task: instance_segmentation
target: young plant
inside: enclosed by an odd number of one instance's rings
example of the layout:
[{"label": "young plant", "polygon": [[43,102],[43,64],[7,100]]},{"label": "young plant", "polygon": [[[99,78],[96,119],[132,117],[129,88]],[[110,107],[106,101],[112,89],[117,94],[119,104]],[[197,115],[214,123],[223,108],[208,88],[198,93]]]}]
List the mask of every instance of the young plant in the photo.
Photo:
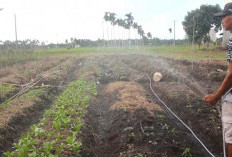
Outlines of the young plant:
[{"label": "young plant", "polygon": [[52,124],[54,129],[58,131],[61,130],[61,122],[58,120],[55,121],[54,120]]},{"label": "young plant", "polygon": [[183,157],[192,157],[191,153],[190,152],[190,148],[185,148],[184,152],[182,154]]}]

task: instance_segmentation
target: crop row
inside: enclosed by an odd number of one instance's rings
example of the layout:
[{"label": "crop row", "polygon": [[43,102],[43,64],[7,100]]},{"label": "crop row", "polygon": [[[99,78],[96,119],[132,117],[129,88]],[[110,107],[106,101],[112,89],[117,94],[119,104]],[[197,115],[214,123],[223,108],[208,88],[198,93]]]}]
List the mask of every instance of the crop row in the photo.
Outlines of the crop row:
[{"label": "crop row", "polygon": [[79,151],[82,144],[80,140],[78,140],[78,135],[82,126],[81,118],[83,117],[84,111],[88,106],[89,101],[92,96],[97,94],[96,86],[94,82],[90,82],[83,79],[70,83],[66,90],[64,90],[54,103],[51,109],[45,111],[43,117],[37,125],[33,125],[28,132],[21,137],[17,143],[14,143],[13,151],[9,151],[4,153],[4,155],[9,157],[13,156],[24,157],[34,157],[39,156],[43,157],[48,156],[71,156]]}]

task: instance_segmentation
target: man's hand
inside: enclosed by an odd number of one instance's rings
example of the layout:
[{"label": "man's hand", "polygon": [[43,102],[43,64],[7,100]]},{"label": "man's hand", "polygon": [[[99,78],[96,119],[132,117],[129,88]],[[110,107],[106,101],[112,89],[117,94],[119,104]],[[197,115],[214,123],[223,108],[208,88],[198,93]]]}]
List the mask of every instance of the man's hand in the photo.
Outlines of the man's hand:
[{"label": "man's hand", "polygon": [[209,104],[214,106],[214,105],[218,104],[217,103],[220,99],[221,98],[214,94],[208,94],[210,95],[206,95],[205,98],[205,102],[209,103]]}]

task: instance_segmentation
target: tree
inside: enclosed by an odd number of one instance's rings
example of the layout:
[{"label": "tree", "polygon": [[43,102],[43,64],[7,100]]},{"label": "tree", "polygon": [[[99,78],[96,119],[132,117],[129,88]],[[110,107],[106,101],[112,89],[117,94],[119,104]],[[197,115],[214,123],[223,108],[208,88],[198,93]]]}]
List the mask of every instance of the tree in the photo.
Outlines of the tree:
[{"label": "tree", "polygon": [[[110,16],[109,19],[111,23],[111,24],[113,27],[111,31],[111,40],[113,41],[114,25],[115,27],[116,23],[116,19],[115,15],[117,14],[114,13],[109,13]],[[116,40],[114,40],[114,47],[116,44]],[[113,44],[112,43],[112,45],[113,45]]]},{"label": "tree", "polygon": [[143,41],[145,32],[144,31],[141,25],[139,26],[138,27],[138,34],[140,35],[141,39],[141,45],[143,45]]},{"label": "tree", "polygon": [[138,25],[135,21],[133,24],[135,39],[135,45],[137,45],[136,42],[136,33],[137,35],[136,30],[138,30]]},{"label": "tree", "polygon": [[129,45],[130,47],[130,29],[133,24],[134,18],[132,15],[132,13],[127,14],[125,16],[127,17],[126,22],[127,22],[126,25],[126,29],[128,29],[129,31]]},{"label": "tree", "polygon": [[108,42],[108,47],[109,45],[109,39],[108,26],[107,22],[111,20],[110,19],[109,12],[105,12],[104,19],[106,23],[107,32]]},{"label": "tree", "polygon": [[71,48],[74,48],[74,38],[71,37],[70,39],[71,43]]},{"label": "tree", "polygon": [[[125,24],[123,19],[120,18],[116,20],[117,22],[118,27],[119,25],[119,30],[121,27],[122,31],[122,35],[121,40],[122,38],[121,43],[119,42],[119,47],[120,45],[120,43],[123,47],[123,38],[124,34],[123,33],[123,29]],[[120,33],[118,29],[118,34]],[[120,36],[121,35],[119,35],[119,36]]]},{"label": "tree", "polygon": [[152,34],[149,32],[148,31],[147,36],[149,39],[152,39]]},{"label": "tree", "polygon": [[203,41],[204,42],[209,43],[209,40],[211,39],[208,38],[210,29],[212,29],[212,28],[221,30],[221,19],[219,18],[215,18],[213,15],[216,13],[221,11],[221,9],[219,5],[218,4],[216,5],[202,5],[201,4],[200,9],[192,10],[190,13],[189,11],[185,17],[185,19],[182,23],[187,36],[190,41],[196,41],[200,47]]}]

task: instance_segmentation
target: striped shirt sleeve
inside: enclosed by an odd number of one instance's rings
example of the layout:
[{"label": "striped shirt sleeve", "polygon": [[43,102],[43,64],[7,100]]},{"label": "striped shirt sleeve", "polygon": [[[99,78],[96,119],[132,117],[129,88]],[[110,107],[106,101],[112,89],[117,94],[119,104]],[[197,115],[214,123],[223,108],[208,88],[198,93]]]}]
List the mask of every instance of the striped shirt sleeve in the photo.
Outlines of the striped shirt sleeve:
[{"label": "striped shirt sleeve", "polygon": [[232,35],[229,39],[227,46],[227,60],[228,62],[232,62]]}]

